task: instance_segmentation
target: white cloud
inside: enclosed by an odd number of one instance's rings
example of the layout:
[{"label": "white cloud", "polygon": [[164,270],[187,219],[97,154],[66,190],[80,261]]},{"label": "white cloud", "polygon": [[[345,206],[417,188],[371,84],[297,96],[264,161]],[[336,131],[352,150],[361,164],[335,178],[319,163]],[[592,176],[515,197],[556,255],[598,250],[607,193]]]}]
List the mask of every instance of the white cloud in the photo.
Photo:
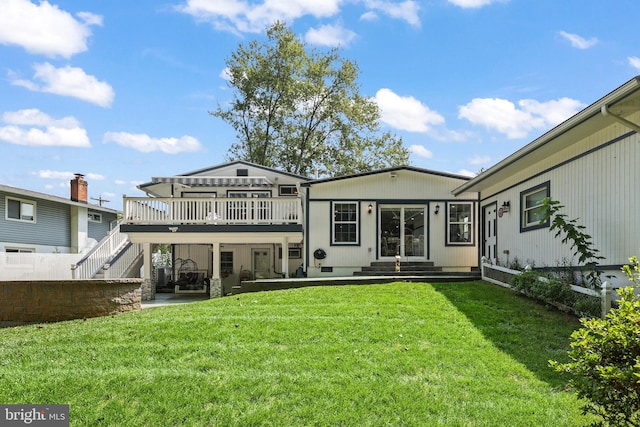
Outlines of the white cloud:
[{"label": "white cloud", "polygon": [[543,130],[556,125],[578,112],[585,105],[573,99],[565,98],[544,102],[528,99],[518,101],[518,107],[509,100],[494,98],[476,98],[466,105],[459,107],[459,117],[467,120],[474,124],[479,125],[506,135],[510,139],[517,139],[526,137],[533,130]]},{"label": "white cloud", "polygon": [[30,53],[35,54],[40,54],[51,57],[61,57],[68,58],[76,54],[88,50],[87,42],[91,34],[90,25],[102,25],[102,17],[88,12],[81,12],[77,15],[80,20],[75,19],[71,14],[46,1],[35,4],[28,0],[3,0],[0,6],[0,44],[20,46]]},{"label": "white cloud", "polygon": [[51,93],[64,96],[74,97],[104,107],[110,107],[115,95],[113,89],[109,84],[97,80],[94,76],[86,74],[81,68],[67,66],[62,68],[57,68],[49,63],[34,64],[35,73],[33,78],[38,81],[33,81],[18,79],[14,73],[9,73],[12,85],[21,86],[33,91]]},{"label": "white cloud", "polygon": [[65,117],[61,119],[55,119],[36,109],[26,109],[13,112],[7,112],[2,115],[2,119],[6,126],[0,126],[0,140],[13,144],[30,146],[83,147],[91,147],[86,130],[80,127],[78,120],[73,117]]},{"label": "white cloud", "polygon": [[[74,178],[76,174],[72,172],[64,171],[42,170],[31,173],[39,178],[48,179],[59,179],[70,180]],[[89,173],[84,176],[88,179],[95,181],[105,180],[105,176],[100,174],[93,173]]]},{"label": "white cloud", "polygon": [[219,77],[220,77],[226,81],[231,81],[231,75],[230,68],[228,67],[226,67],[220,72]]},{"label": "white cloud", "polygon": [[638,70],[640,70],[640,57],[628,57],[628,61],[630,65]]},{"label": "white cloud", "polygon": [[491,160],[490,156],[484,155],[478,155],[473,157],[467,162],[471,165],[479,165],[488,164]]},{"label": "white cloud", "polygon": [[379,19],[379,18],[376,12],[372,11],[368,11],[368,12],[363,13],[360,17],[361,20],[366,21],[375,21]]},{"label": "white cloud", "polygon": [[586,39],[579,35],[570,33],[564,31],[560,31],[559,34],[564,38],[570,42],[573,47],[580,49],[587,49],[594,46],[598,43],[598,39],[594,37],[589,39]]},{"label": "white cloud", "polygon": [[447,0],[452,4],[459,7],[464,8],[478,8],[489,5],[499,2],[505,2],[509,0]]},{"label": "white cloud", "polygon": [[347,46],[355,39],[356,35],[353,31],[346,29],[339,25],[323,25],[318,28],[312,28],[305,34],[305,41],[311,44],[325,46],[329,46],[333,47],[338,46]]},{"label": "white cloud", "polygon": [[466,169],[462,169],[456,173],[459,175],[470,177],[472,178],[476,176],[478,174]]},{"label": "white cloud", "polygon": [[432,125],[440,125],[444,123],[444,118],[439,114],[431,110],[425,105],[413,97],[401,97],[389,89],[384,88],[377,91],[374,101],[378,104],[381,114],[381,121],[396,129],[414,132],[428,132]]},{"label": "white cloud", "polygon": [[37,109],[25,109],[12,112],[6,112],[2,115],[2,119],[5,123],[15,125],[29,125],[45,127],[50,126],[69,129],[79,127],[80,125],[78,120],[71,116],[65,117],[61,119],[55,119]]},{"label": "white cloud", "polygon": [[409,152],[421,158],[430,159],[433,157],[433,153],[422,145],[415,144],[413,145],[412,145],[408,148]]},{"label": "white cloud", "polygon": [[409,0],[398,2],[379,0],[365,0],[366,7],[372,10],[381,12],[395,19],[403,20],[412,26],[416,27],[420,27],[420,21],[418,13],[420,8],[419,3],[413,0]]},{"label": "white cloud", "polygon": [[[175,7],[178,11],[192,16],[197,21],[210,23],[215,29],[237,33],[258,33],[276,21],[283,21],[290,24],[298,18],[309,16],[316,18],[328,18],[338,15],[345,0],[214,0],[186,0],[182,5]],[[379,12],[395,19],[403,20],[413,26],[421,26],[418,14],[419,8],[419,2],[412,0],[406,0],[398,2],[387,0],[364,0],[362,3],[367,10],[362,19],[369,19],[375,16],[375,12]]]},{"label": "white cloud", "polygon": [[183,152],[193,152],[201,150],[202,146],[198,140],[190,136],[183,136],[180,138],[153,138],[145,134],[134,134],[123,132],[106,132],[103,139],[105,143],[110,142],[114,142],[125,147],[134,149],[141,152],[148,152],[161,151],[168,154],[175,154]]},{"label": "white cloud", "polygon": [[262,31],[275,21],[282,21],[291,22],[300,17],[309,15],[318,18],[326,18],[336,15],[339,11],[339,5],[344,0],[325,0],[321,1],[313,0],[265,0],[261,2],[252,2],[241,0],[217,0],[213,1],[201,0],[188,0],[182,5],[177,7],[178,11],[192,16],[198,21],[211,23],[216,29],[241,33],[250,32],[256,33]]}]

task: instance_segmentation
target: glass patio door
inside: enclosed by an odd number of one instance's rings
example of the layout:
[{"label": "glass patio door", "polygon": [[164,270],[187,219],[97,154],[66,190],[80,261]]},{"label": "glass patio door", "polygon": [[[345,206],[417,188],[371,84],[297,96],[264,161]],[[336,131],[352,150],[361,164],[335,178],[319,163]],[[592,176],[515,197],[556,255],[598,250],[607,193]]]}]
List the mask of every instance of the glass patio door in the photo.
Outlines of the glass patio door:
[{"label": "glass patio door", "polygon": [[380,209],[380,257],[383,258],[395,257],[397,254],[404,258],[412,257],[415,258],[424,258],[426,241],[425,230],[425,207],[421,206],[382,206]]}]

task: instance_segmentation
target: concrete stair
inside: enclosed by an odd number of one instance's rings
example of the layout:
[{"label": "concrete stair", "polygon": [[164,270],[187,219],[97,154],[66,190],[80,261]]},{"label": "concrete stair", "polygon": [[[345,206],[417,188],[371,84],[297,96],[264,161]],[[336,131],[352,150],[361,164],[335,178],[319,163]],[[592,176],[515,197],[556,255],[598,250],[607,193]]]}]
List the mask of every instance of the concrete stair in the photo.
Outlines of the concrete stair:
[{"label": "concrete stair", "polygon": [[479,280],[481,277],[479,269],[473,269],[467,272],[455,272],[443,271],[442,267],[436,267],[433,262],[428,261],[424,262],[418,262],[404,261],[400,263],[400,271],[395,271],[395,262],[375,261],[370,264],[370,266],[362,267],[361,271],[354,272],[353,276],[366,276],[385,277],[389,276],[401,278],[422,278],[426,281],[437,281],[441,282],[454,281],[462,281]]}]

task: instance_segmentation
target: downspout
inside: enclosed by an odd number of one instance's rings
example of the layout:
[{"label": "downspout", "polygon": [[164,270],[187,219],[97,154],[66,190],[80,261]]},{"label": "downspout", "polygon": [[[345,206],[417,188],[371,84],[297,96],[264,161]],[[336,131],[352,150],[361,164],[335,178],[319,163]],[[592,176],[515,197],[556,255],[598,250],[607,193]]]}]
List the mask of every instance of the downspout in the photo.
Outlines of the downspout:
[{"label": "downspout", "polygon": [[608,107],[605,103],[601,108],[601,112],[603,116],[610,117],[616,121],[629,128],[640,134],[640,125],[634,123],[628,120],[614,114],[608,109]]}]

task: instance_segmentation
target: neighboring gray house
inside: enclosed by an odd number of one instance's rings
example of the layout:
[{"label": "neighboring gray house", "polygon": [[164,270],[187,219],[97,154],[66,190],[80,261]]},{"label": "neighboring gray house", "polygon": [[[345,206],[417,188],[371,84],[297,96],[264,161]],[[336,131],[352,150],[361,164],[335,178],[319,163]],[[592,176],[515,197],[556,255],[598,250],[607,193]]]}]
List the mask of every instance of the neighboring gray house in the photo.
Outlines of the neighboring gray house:
[{"label": "neighboring gray house", "polygon": [[13,253],[42,253],[83,254],[87,252],[109,233],[117,225],[118,211],[97,205],[89,204],[87,200],[87,183],[79,173],[70,183],[70,195],[69,199],[3,185],[0,185],[0,252]]},{"label": "neighboring gray house", "polygon": [[[480,254],[495,264],[508,265],[517,259],[521,265],[533,264],[537,267],[554,267],[566,264],[578,264],[573,251],[549,230],[550,223],[541,224],[538,208],[545,197],[550,197],[566,207],[561,212],[585,227],[585,232],[592,236],[593,245],[605,259],[601,263],[605,272],[620,275],[621,266],[628,263],[628,257],[640,254],[640,199],[638,195],[640,178],[640,77],[635,77],[575,115],[453,191],[454,195],[461,195],[470,191],[479,193],[481,225]],[[618,283],[628,283],[625,278],[619,278]]]}]

